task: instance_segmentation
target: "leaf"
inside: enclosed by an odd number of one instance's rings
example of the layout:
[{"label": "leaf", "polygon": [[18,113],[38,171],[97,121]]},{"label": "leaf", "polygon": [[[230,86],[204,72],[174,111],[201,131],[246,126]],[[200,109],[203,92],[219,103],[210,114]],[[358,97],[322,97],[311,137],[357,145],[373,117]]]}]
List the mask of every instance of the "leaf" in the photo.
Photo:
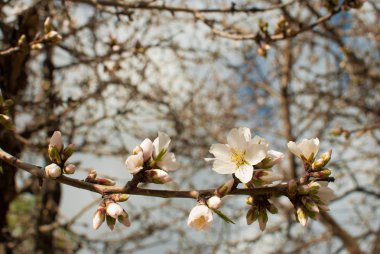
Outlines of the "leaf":
[{"label": "leaf", "polygon": [[229,223],[235,224],[235,222],[233,221],[223,213],[219,210],[217,209],[210,209],[213,211],[222,219],[226,222]]}]

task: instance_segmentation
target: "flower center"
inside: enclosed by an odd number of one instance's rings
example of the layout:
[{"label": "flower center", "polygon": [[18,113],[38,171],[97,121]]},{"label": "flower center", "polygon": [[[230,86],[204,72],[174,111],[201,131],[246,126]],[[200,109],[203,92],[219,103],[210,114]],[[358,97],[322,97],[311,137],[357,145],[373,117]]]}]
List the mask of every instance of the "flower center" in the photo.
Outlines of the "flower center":
[{"label": "flower center", "polygon": [[232,149],[230,150],[231,154],[231,161],[238,167],[242,166],[242,165],[246,164],[245,157],[245,150],[236,149]]}]

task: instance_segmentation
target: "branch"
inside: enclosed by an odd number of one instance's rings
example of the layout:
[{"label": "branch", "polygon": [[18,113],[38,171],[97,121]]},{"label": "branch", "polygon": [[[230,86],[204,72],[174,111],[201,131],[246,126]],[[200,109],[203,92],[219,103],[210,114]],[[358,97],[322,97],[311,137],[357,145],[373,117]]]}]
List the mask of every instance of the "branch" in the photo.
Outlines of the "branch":
[{"label": "branch", "polygon": [[[170,190],[143,189],[136,187],[130,188],[128,182],[125,187],[119,186],[107,186],[85,182],[85,181],[72,178],[63,175],[53,180],[55,181],[81,189],[83,189],[101,194],[102,196],[107,194],[118,193],[124,193],[133,195],[148,196],[167,198],[188,198],[197,199],[201,196],[210,196],[214,194],[215,189],[191,190],[184,190],[180,191]],[[0,159],[15,167],[26,171],[42,180],[43,179],[49,179],[42,168],[31,164],[26,163],[4,151],[0,147]],[[288,183],[283,183],[272,187],[264,187],[252,189],[234,189],[227,195],[249,195],[253,196],[273,194],[276,195],[288,195]]]}]

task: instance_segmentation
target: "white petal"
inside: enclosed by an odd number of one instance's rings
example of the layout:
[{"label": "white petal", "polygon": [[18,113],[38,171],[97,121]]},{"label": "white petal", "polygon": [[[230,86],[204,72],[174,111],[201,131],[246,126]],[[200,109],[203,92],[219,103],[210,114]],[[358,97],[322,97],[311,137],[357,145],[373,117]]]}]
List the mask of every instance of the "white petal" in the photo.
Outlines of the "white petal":
[{"label": "white petal", "polygon": [[218,160],[216,159],[213,164],[213,170],[220,174],[230,174],[235,173],[236,167],[235,163],[223,161],[222,160]]},{"label": "white petal", "polygon": [[253,171],[253,167],[251,165],[247,165],[245,164],[241,166],[236,170],[235,175],[242,183],[246,183],[250,181],[252,179]]},{"label": "white petal", "polygon": [[310,159],[308,158],[313,154],[314,154],[314,158],[318,152],[319,148],[319,139],[317,138],[313,139],[303,139],[299,145],[298,143],[298,147],[301,151],[301,152],[306,159]]},{"label": "white petal", "polygon": [[245,160],[251,165],[255,165],[262,161],[267,155],[267,145],[265,144],[255,144],[251,142],[250,142],[246,150]]},{"label": "white petal", "polygon": [[140,146],[143,151],[144,162],[145,161],[146,161],[151,158],[153,151],[153,147],[154,149],[152,141],[150,139],[146,138],[140,145]]},{"label": "white petal", "polygon": [[227,145],[223,144],[213,144],[210,149],[210,153],[214,155],[217,159],[227,161],[229,161],[231,156],[230,149]]},{"label": "white petal", "polygon": [[263,138],[257,135],[255,135],[253,139],[251,141],[252,143],[257,144],[266,144],[268,145],[267,141]]},{"label": "white petal", "polygon": [[247,142],[251,140],[251,132],[249,128],[245,127],[240,127],[238,130],[244,137]]},{"label": "white petal", "polygon": [[153,144],[155,148],[154,152],[154,156],[156,156],[160,153],[162,149],[167,149],[169,145],[171,140],[169,136],[166,134],[162,132],[158,132],[158,137],[154,140]]},{"label": "white petal", "polygon": [[176,160],[174,153],[168,153],[162,158],[163,159],[156,164],[162,169],[168,171],[173,171],[177,170],[180,166],[180,165]]},{"label": "white petal", "polygon": [[325,187],[321,186],[318,191],[317,195],[319,196],[322,202],[326,205],[333,199],[337,197],[336,196],[334,192],[331,188],[327,187]]},{"label": "white petal", "polygon": [[297,157],[301,157],[302,152],[299,148],[295,142],[291,141],[289,141],[287,145],[290,152],[297,156]]},{"label": "white petal", "polygon": [[231,130],[227,136],[227,139],[228,145],[232,148],[243,150],[245,150],[247,145],[247,142],[243,133],[236,128],[235,128]]},{"label": "white petal", "polygon": [[282,181],[284,177],[283,175],[273,172],[269,170],[265,170],[265,174],[259,178],[264,181],[264,182],[269,184],[274,182],[277,181]]}]

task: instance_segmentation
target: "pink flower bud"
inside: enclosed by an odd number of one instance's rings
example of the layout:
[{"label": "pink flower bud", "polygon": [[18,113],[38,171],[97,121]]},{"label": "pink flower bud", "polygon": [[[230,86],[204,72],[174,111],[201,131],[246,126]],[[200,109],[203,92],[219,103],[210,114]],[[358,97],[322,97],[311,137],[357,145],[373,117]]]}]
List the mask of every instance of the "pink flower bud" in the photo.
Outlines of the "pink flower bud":
[{"label": "pink flower bud", "polygon": [[115,203],[112,203],[112,202],[108,204],[107,205],[106,211],[108,215],[115,219],[117,219],[121,214],[122,216],[123,210],[123,209],[119,204]]},{"label": "pink flower bud", "polygon": [[66,165],[64,169],[64,173],[69,174],[74,174],[76,170],[76,166],[73,164],[69,164],[67,165]]},{"label": "pink flower bud", "polygon": [[59,177],[60,175],[61,177],[62,171],[61,169],[57,164],[53,163],[45,167],[45,172],[48,177],[49,178],[54,179]]},{"label": "pink flower bud", "polygon": [[168,174],[168,173],[162,170],[158,169],[151,169],[153,170],[148,170],[144,172],[144,174],[148,182],[150,182],[158,184],[163,184],[172,181],[171,177]]},{"label": "pink flower bud", "polygon": [[135,174],[139,172],[143,167],[144,160],[143,156],[143,152],[140,151],[138,154],[130,155],[125,162],[127,168],[131,174]]},{"label": "pink flower bud", "polygon": [[63,141],[62,136],[60,131],[55,131],[52,136],[50,140],[49,147],[49,151],[53,147],[55,146],[57,148],[58,152],[61,152],[63,148]]},{"label": "pink flower bud", "polygon": [[106,211],[104,206],[99,206],[96,212],[93,217],[93,228],[96,230],[101,226],[105,219],[105,217]]},{"label": "pink flower bud", "polygon": [[209,208],[214,209],[219,209],[222,204],[222,200],[217,196],[213,196],[207,200],[207,204]]},{"label": "pink flower bud", "polygon": [[140,145],[141,148],[143,152],[143,157],[144,161],[148,161],[151,157],[153,152],[154,147],[152,141],[150,139],[146,138]]}]

